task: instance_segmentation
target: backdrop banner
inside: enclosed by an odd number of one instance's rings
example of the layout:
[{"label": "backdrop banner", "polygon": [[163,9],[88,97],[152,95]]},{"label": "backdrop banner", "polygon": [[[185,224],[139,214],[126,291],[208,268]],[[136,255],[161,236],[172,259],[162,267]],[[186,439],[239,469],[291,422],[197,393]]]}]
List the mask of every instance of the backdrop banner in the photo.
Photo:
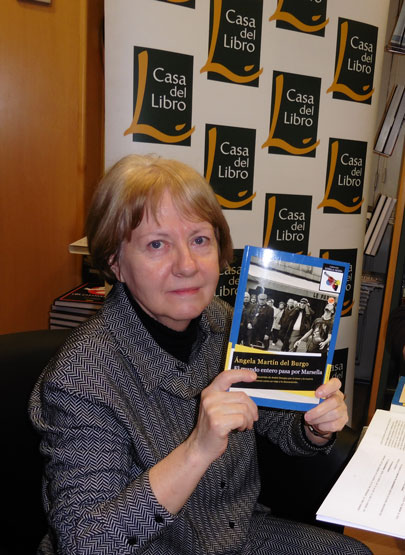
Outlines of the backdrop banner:
[{"label": "backdrop banner", "polygon": [[221,275],[217,293],[230,302],[234,302],[240,268],[241,252],[245,245],[261,246],[348,262],[351,269],[348,281],[338,338],[334,371],[343,382],[350,411],[352,402],[363,243],[371,178],[369,166],[378,124],[377,110],[389,4],[389,0],[299,0],[109,0],[105,0],[105,85],[106,91],[105,152],[106,168],[128,153],[154,153],[188,163],[205,176],[212,186],[231,228],[235,249],[235,259],[231,268]]}]

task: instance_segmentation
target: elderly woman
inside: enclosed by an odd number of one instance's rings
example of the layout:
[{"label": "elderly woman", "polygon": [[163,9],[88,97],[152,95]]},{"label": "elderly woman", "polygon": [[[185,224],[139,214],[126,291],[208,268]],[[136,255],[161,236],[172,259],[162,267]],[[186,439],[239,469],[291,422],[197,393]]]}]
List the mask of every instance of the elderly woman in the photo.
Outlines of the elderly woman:
[{"label": "elderly woman", "polygon": [[114,286],[100,312],[74,331],[36,384],[30,403],[31,420],[42,435],[41,450],[45,458],[44,501],[49,523],[49,533],[41,544],[39,553],[84,554],[250,554],[287,553],[370,553],[367,549],[350,538],[315,528],[276,520],[257,501],[259,485],[254,428],[291,454],[307,454],[330,449],[336,431],[342,428],[348,418],[338,380],[331,380],[316,392],[327,400],[305,414],[271,411],[261,412],[246,394],[227,391],[233,382],[254,381],[256,374],[242,370],[222,372],[232,314],[229,306],[214,296],[220,269],[225,267],[233,252],[228,227],[211,188],[198,173],[181,163],[151,156],[130,155],[117,163],[101,181],[90,210],[87,232],[93,263]]}]

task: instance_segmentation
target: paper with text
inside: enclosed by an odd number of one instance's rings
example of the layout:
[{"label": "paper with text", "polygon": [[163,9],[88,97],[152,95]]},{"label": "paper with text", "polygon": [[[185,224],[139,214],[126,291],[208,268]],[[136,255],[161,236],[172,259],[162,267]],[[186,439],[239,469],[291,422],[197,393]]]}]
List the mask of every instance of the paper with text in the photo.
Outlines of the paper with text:
[{"label": "paper with text", "polygon": [[405,539],[405,415],[382,410],[377,410],[356,452],[319,509],[317,515],[318,520],[364,529]]}]

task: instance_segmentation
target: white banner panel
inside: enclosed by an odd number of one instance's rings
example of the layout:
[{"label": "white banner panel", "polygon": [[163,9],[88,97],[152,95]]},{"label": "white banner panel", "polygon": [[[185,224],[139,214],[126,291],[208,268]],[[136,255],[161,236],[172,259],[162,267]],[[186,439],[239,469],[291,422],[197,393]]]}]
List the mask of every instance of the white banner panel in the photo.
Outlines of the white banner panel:
[{"label": "white banner panel", "polygon": [[[338,339],[334,372],[343,380],[350,405],[352,396],[358,308],[362,263],[362,248],[366,219],[372,149],[377,127],[377,109],[389,0],[299,0],[135,0],[105,0],[106,167],[128,153],[154,153],[184,161],[205,175],[213,187],[231,228],[237,255],[246,243],[350,262],[351,268]],[[237,284],[238,265],[236,261],[234,272],[221,277],[220,294],[232,302]]]}]

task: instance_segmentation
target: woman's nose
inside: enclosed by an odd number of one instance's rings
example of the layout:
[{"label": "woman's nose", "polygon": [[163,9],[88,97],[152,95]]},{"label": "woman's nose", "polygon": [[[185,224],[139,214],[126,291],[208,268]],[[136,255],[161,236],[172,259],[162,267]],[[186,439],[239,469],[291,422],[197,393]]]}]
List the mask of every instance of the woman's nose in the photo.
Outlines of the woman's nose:
[{"label": "woman's nose", "polygon": [[192,275],[195,273],[197,266],[195,258],[195,255],[192,250],[188,245],[181,245],[176,248],[175,252],[175,256],[173,264],[173,270],[175,274],[180,274],[186,276]]}]

